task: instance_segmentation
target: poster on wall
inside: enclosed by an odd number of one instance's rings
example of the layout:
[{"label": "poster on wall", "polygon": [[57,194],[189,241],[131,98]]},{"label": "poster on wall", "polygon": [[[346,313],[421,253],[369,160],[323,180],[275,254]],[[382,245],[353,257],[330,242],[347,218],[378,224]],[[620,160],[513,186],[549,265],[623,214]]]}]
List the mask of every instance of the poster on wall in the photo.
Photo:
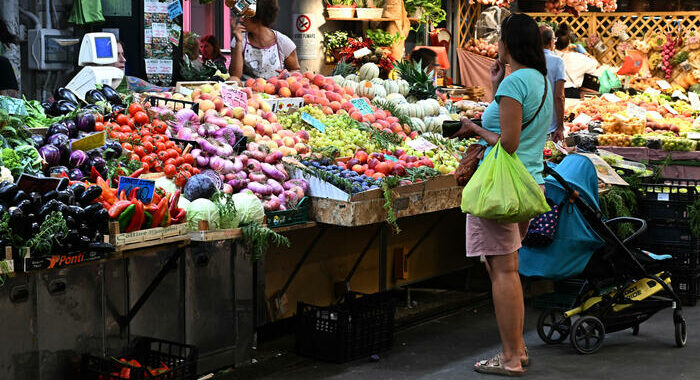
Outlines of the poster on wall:
[{"label": "poster on wall", "polygon": [[151,0],[144,1],[144,43],[146,72],[148,81],[154,84],[162,86],[166,86],[172,83],[173,75],[173,60],[174,46],[173,39],[177,38],[179,43],[179,33],[173,33],[173,31],[181,30],[181,26],[171,19],[171,8],[174,8],[172,3],[180,1],[178,0],[168,3]]},{"label": "poster on wall", "polygon": [[293,30],[293,40],[297,48],[297,55],[299,60],[314,60],[318,58],[320,43],[320,38],[317,21],[313,14],[308,13],[304,14],[292,14]]}]

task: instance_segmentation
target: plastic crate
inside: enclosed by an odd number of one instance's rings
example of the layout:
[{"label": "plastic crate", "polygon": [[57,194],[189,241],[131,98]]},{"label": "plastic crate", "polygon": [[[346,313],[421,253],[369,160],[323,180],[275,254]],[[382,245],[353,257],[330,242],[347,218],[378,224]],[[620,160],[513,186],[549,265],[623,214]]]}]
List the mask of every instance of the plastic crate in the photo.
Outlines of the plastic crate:
[{"label": "plastic crate", "polygon": [[678,248],[697,251],[700,247],[700,240],[692,236],[689,224],[685,223],[665,223],[652,221],[648,223],[646,238],[647,242],[646,246],[654,247],[659,247]]},{"label": "plastic crate", "polygon": [[698,193],[698,186],[700,186],[700,180],[682,179],[664,179],[659,183],[645,183],[641,185],[642,198],[647,200],[658,201],[670,201],[693,202],[700,196]]},{"label": "plastic crate", "polygon": [[87,354],[82,356],[81,369],[82,380],[124,380],[120,375],[123,368],[130,368],[128,379],[134,379],[138,380],[145,379],[167,379],[188,380],[197,378],[196,371],[198,356],[198,349],[194,346],[151,338],[137,338],[134,342],[133,348],[129,353],[116,357],[128,360],[135,359],[143,366],[154,368],[162,368],[164,363],[170,370],[157,375],[151,375],[147,369],[132,367],[113,358],[105,358]]},{"label": "plastic crate", "polygon": [[171,108],[175,111],[177,111],[184,108],[188,108],[197,113],[199,112],[199,105],[198,103],[182,100],[154,96],[150,96],[144,100],[154,107],[162,105],[167,106]]},{"label": "plastic crate", "polygon": [[309,197],[305,197],[298,203],[297,208],[289,210],[268,212],[266,214],[268,227],[273,228],[293,225],[305,223],[309,221],[310,200]]},{"label": "plastic crate", "polygon": [[678,270],[690,273],[691,272],[700,272],[700,250],[665,246],[651,246],[646,248],[647,251],[659,255],[671,255],[670,263],[673,270]]},{"label": "plastic crate", "polygon": [[689,202],[673,201],[641,200],[639,203],[639,211],[642,218],[648,221],[663,221],[667,223],[683,223],[688,221],[688,210]]},{"label": "plastic crate", "polygon": [[350,292],[344,296],[344,300],[340,304],[327,307],[320,307],[299,302],[297,306],[296,325],[296,346],[298,354],[320,360],[341,363],[378,353],[390,349],[392,345],[393,338],[395,306],[393,301],[388,293],[379,293],[371,295],[364,295],[360,293]]},{"label": "plastic crate", "polygon": [[693,273],[674,272],[676,273],[672,273],[671,283],[674,290],[685,306],[695,306],[700,295],[700,289],[699,284],[700,278],[700,274]]}]

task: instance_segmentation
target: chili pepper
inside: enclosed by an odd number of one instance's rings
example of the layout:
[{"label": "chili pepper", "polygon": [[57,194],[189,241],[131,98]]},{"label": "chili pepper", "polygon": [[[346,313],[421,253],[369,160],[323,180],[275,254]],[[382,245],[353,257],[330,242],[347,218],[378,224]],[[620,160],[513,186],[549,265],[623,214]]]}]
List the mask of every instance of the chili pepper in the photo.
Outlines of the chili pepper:
[{"label": "chili pepper", "polygon": [[99,176],[96,183],[101,189],[102,187],[102,196],[106,201],[110,203],[114,203],[116,199],[116,190],[111,188],[107,182],[100,177]]},{"label": "chili pepper", "polygon": [[128,201],[117,201],[113,206],[108,209],[109,216],[113,219],[117,219],[128,206],[132,204],[132,202]]},{"label": "chili pepper", "polygon": [[154,192],[151,202],[151,203],[158,204],[162,198],[157,192]]},{"label": "chili pepper", "polygon": [[125,232],[131,232],[135,231],[139,229],[143,223],[144,219],[144,207],[142,201],[135,201],[136,206],[133,218],[127,227]]},{"label": "chili pepper", "polygon": [[136,170],[131,174],[128,176],[132,178],[137,178],[143,173],[144,169],[142,168]]},{"label": "chili pepper", "polygon": [[186,214],[186,211],[183,209],[178,209],[178,212],[175,217],[172,218],[171,221],[172,224],[178,224],[183,222],[185,218]]},{"label": "chili pepper", "polygon": [[121,191],[119,195],[119,200],[122,201],[127,200],[125,190],[121,190]]},{"label": "chili pepper", "polygon": [[135,187],[133,188],[132,188],[129,194],[128,198],[129,200],[133,200],[137,197],[136,196],[137,191],[138,193],[139,187]]},{"label": "chili pepper", "polygon": [[132,220],[137,207],[134,203],[130,203],[122,213],[117,217],[119,224],[120,232],[125,232],[127,227]]},{"label": "chili pepper", "polygon": [[170,216],[177,214],[178,205],[180,194],[180,190],[176,190],[171,199],[170,204],[170,210],[169,212]]},{"label": "chili pepper", "polygon": [[155,210],[153,214],[153,226],[160,226],[162,221],[168,218],[164,218],[169,209],[168,206],[169,196],[161,199],[159,203],[156,206]]},{"label": "chili pepper", "polygon": [[151,213],[147,211],[144,211],[144,219],[143,224],[141,227],[141,229],[148,229],[152,227],[153,225],[153,217]]},{"label": "chili pepper", "polygon": [[91,182],[96,183],[97,179],[97,178],[101,178],[101,176],[94,166],[91,167],[91,172],[90,176]]}]

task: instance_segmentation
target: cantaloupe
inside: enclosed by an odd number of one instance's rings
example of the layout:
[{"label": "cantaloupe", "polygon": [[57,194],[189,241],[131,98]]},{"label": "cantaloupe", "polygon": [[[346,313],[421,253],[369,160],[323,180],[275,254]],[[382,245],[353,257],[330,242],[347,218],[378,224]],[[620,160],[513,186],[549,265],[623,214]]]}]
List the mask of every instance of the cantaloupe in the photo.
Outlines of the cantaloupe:
[{"label": "cantaloupe", "polygon": [[366,80],[370,81],[374,79],[379,77],[380,70],[378,66],[374,63],[368,62],[361,66],[359,73],[359,78],[362,80]]}]

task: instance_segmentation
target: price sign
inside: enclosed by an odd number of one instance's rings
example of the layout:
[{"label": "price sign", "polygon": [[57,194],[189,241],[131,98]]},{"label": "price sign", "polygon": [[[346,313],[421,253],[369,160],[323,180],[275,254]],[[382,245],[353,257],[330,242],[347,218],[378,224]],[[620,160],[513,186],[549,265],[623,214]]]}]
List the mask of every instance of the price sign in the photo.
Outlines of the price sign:
[{"label": "price sign", "polygon": [[138,187],[136,194],[137,199],[141,200],[145,204],[149,204],[152,200],[155,188],[155,181],[151,180],[142,179],[127,177],[119,177],[119,184],[117,194],[120,194],[123,189],[128,196],[132,189]]},{"label": "price sign", "polygon": [[580,124],[587,125],[592,119],[593,118],[584,113],[580,113],[572,122],[574,124],[575,124],[582,123]]},{"label": "price sign", "polygon": [[302,120],[308,124],[322,132],[325,132],[325,124],[320,121],[309,114],[305,112],[302,112],[301,117]]},{"label": "price sign", "polygon": [[182,95],[186,96],[190,96],[193,94],[193,90],[186,87],[182,86],[179,91]]},{"label": "price sign", "polygon": [[105,131],[101,131],[75,141],[71,143],[71,150],[78,150],[87,151],[101,147],[105,145]]},{"label": "price sign", "polygon": [[355,58],[358,59],[363,57],[372,53],[372,52],[369,48],[365,47],[360,49],[359,49],[353,53]]},{"label": "price sign", "polygon": [[663,116],[656,111],[647,111],[646,116],[648,121],[649,120],[662,120],[663,118]]},{"label": "price sign", "polygon": [[167,4],[167,5],[169,16],[171,20],[183,14],[183,10],[179,0],[174,0]]},{"label": "price sign", "polygon": [[691,91],[688,94],[689,99],[691,107],[695,110],[700,110],[700,98],[697,93]]},{"label": "price sign", "polygon": [[602,95],[602,98],[612,103],[615,103],[621,101],[621,99],[617,96],[613,94],[609,93]]},{"label": "price sign", "polygon": [[374,113],[369,105],[366,100],[359,98],[355,98],[357,99],[351,99],[350,101],[354,107],[358,109],[362,115],[366,115]]},{"label": "price sign", "polygon": [[436,146],[424,138],[420,137],[413,140],[406,142],[406,145],[417,151],[422,152],[432,150],[436,148]]},{"label": "price sign", "polygon": [[248,103],[247,102],[247,94],[240,90],[224,84],[221,88],[221,93],[222,99],[225,105],[229,107],[241,107],[247,110]]},{"label": "price sign", "polygon": [[385,159],[389,160],[393,162],[397,162],[399,161],[398,158],[395,157],[391,155],[385,154],[384,155]]},{"label": "price sign", "polygon": [[643,92],[646,94],[648,94],[652,96],[657,96],[661,94],[661,91],[655,89],[653,88],[649,87]]},{"label": "price sign", "polygon": [[667,104],[663,106],[667,111],[674,115],[678,115],[679,113],[671,106]]},{"label": "price sign", "polygon": [[657,80],[656,82],[659,87],[663,90],[668,90],[672,88],[672,86],[665,80]]},{"label": "price sign", "polygon": [[28,194],[32,192],[38,192],[44,194],[49,191],[55,190],[60,182],[60,178],[50,177],[37,177],[22,173],[17,181],[17,185],[20,190],[22,190]]},{"label": "price sign", "polygon": [[627,114],[630,118],[634,118],[646,120],[646,109],[643,108],[636,105],[632,103],[628,103],[627,108]]},{"label": "price sign", "polygon": [[677,98],[682,100],[689,101],[689,98],[683,94],[680,90],[675,90],[672,94],[671,96],[674,98]]}]

